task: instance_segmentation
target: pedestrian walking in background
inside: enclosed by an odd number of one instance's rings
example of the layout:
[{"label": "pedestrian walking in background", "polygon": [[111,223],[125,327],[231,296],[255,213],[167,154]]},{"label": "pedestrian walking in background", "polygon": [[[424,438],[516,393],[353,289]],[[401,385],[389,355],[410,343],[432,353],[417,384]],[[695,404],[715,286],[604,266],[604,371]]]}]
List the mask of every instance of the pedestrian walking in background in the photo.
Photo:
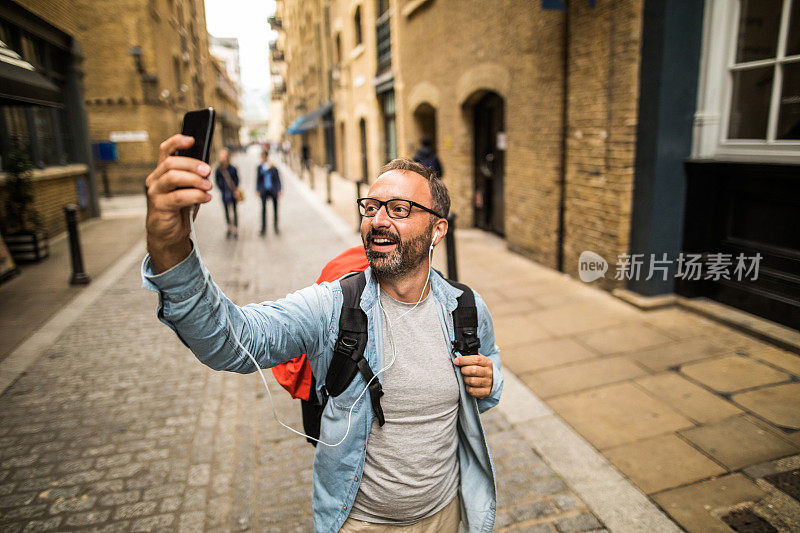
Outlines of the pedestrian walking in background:
[{"label": "pedestrian walking in background", "polygon": [[431,169],[441,178],[443,175],[443,169],[440,161],[436,153],[431,139],[427,137],[422,137],[420,142],[421,146],[416,152],[413,157],[413,161],[421,164]]},{"label": "pedestrian walking in background", "polygon": [[279,234],[278,215],[278,198],[281,194],[281,183],[278,170],[269,159],[269,150],[263,150],[261,156],[261,163],[257,168],[257,172],[256,189],[260,196],[262,209],[261,214],[261,224],[260,235],[266,234],[266,220],[267,200],[271,198],[273,209],[273,222],[275,234]]},{"label": "pedestrian walking in background", "polygon": [[[490,532],[494,527],[497,506],[495,472],[479,413],[498,405],[503,385],[500,358],[489,309],[479,295],[466,286],[459,289],[430,267],[433,249],[447,235],[450,198],[446,186],[431,169],[408,160],[394,160],[384,167],[364,198],[358,198],[361,236],[369,266],[360,278],[361,296],[348,303],[346,314],[342,280],[306,287],[279,300],[241,307],[228,299],[204,270],[181,209],[209,201],[204,165],[167,156],[184,147],[186,138],[176,135],[161,145],[160,165],[148,178],[148,254],[142,266],[144,286],[160,294],[158,318],[175,331],[201,362],[214,369],[245,373],[278,365],[305,353],[317,382],[315,393],[322,394],[324,385],[343,385],[327,399],[320,422],[320,442],[314,460],[313,512],[316,532],[396,531],[411,530],[427,533]],[[470,328],[455,329],[454,311],[465,296],[472,309]],[[345,383],[338,383],[337,372],[327,373],[334,360],[348,364]],[[351,305],[356,305],[365,320],[365,329],[353,329]],[[186,179],[176,184],[172,170],[179,170]],[[369,343],[357,340],[366,333]],[[383,372],[385,377],[379,382],[374,377]]]},{"label": "pedestrian walking in background", "polygon": [[301,178],[304,177],[306,170],[311,176],[310,155],[310,149],[307,143],[304,142],[301,147]]},{"label": "pedestrian walking in background", "polygon": [[232,238],[238,239],[238,226],[237,203],[244,197],[239,187],[239,179],[237,169],[230,164],[230,152],[226,149],[221,149],[218,154],[218,163],[215,174],[216,183],[222,194],[222,198],[227,226],[226,238]]}]

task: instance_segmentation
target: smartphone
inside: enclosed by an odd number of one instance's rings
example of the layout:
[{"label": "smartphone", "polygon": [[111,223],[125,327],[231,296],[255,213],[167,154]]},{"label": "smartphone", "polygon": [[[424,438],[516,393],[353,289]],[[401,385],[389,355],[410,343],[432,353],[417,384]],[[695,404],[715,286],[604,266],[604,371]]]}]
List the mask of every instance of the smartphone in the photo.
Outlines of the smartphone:
[{"label": "smartphone", "polygon": [[187,112],[183,118],[182,135],[190,136],[194,138],[195,142],[190,148],[178,151],[177,155],[199,159],[206,163],[209,163],[210,152],[214,129],[215,119],[215,112],[213,108],[209,108]]}]

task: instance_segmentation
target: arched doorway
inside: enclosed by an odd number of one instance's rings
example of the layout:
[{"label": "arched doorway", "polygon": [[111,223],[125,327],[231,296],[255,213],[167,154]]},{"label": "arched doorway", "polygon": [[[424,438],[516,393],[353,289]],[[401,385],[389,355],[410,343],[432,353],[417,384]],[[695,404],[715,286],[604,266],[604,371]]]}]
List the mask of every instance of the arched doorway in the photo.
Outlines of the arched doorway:
[{"label": "arched doorway", "polygon": [[430,138],[433,148],[438,149],[436,130],[436,109],[428,103],[421,103],[415,110],[413,114],[416,131],[416,137],[415,142],[417,143],[424,137]]},{"label": "arched doorway", "polygon": [[504,120],[504,102],[501,96],[493,92],[487,92],[478,98],[472,108],[473,122],[473,167],[475,191],[474,198],[474,222],[476,227],[504,236],[504,170],[506,143]]}]

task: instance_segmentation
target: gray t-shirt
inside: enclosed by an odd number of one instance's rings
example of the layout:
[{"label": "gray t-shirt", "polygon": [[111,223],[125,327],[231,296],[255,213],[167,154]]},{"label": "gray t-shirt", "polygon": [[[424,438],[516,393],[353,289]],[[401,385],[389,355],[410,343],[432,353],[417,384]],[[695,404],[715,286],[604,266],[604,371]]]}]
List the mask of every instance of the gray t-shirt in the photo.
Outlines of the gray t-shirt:
[{"label": "gray t-shirt", "polygon": [[385,372],[381,404],[386,418],[383,428],[374,420],[367,445],[364,471],[350,517],[374,523],[409,524],[435,514],[457,495],[459,484],[459,468],[457,454],[457,418],[459,403],[459,388],[449,349],[441,325],[435,299],[429,296],[410,312],[414,305],[396,301],[381,290],[380,298],[383,309],[384,366],[393,360],[393,344],[397,347],[394,364]]}]

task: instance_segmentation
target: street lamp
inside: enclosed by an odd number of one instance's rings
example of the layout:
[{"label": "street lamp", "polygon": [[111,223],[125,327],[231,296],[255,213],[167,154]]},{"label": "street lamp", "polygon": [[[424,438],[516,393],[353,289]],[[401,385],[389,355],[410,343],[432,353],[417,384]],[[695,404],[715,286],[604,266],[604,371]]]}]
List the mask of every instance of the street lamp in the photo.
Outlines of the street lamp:
[{"label": "street lamp", "polygon": [[140,45],[135,45],[129,49],[129,55],[133,58],[136,70],[140,77],[144,91],[144,102],[151,104],[158,102],[157,88],[158,76],[153,73],[148,73],[145,68],[143,60],[143,51]]},{"label": "street lamp", "polygon": [[141,75],[144,75],[146,72],[144,67],[142,58],[143,52],[140,46],[137,45],[130,48],[129,54],[133,57],[137,72]]}]

